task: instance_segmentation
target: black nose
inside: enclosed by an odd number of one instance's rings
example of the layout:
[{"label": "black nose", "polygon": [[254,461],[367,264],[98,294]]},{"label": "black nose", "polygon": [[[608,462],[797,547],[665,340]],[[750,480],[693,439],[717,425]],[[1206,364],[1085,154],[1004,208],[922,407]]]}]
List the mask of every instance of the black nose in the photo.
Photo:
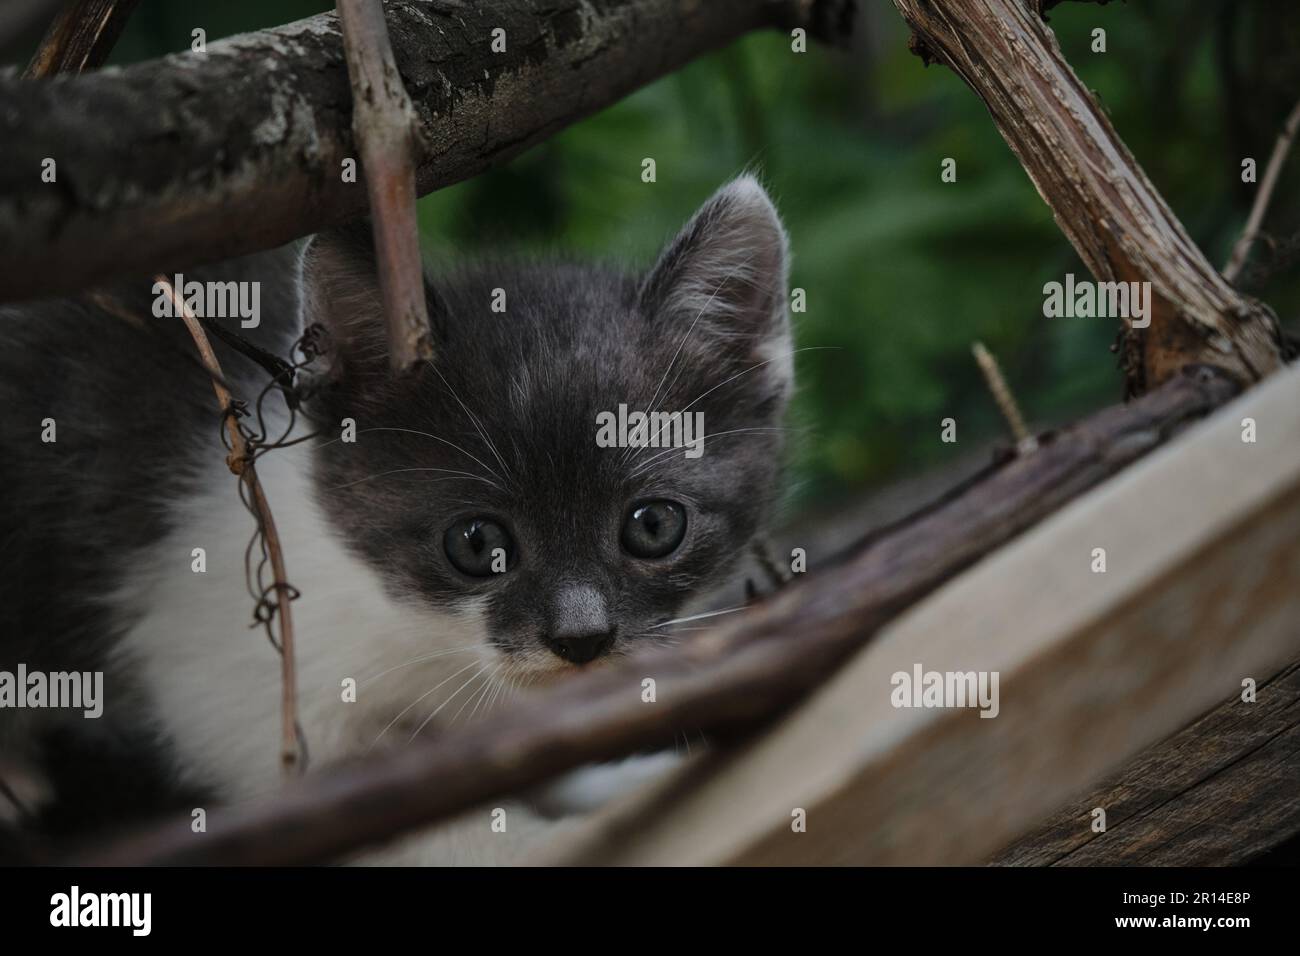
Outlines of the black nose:
[{"label": "black nose", "polygon": [[614,635],[612,631],[593,631],[582,633],[570,633],[554,635],[547,639],[548,646],[561,658],[574,664],[585,664],[606,653],[613,642]]}]

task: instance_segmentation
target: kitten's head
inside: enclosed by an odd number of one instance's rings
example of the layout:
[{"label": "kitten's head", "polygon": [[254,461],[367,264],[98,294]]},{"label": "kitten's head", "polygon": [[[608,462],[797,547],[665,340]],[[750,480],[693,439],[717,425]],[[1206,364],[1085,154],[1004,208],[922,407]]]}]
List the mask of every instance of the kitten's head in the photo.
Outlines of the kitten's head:
[{"label": "kitten's head", "polygon": [[[436,357],[407,374],[391,373],[368,225],[320,235],[308,246],[303,259],[304,321],[324,324],[332,342],[322,388],[310,401],[310,414],[327,436],[342,435],[344,419],[355,420],[355,441],[335,440],[318,448],[315,474],[317,498],[352,549],[380,572],[396,597],[444,610],[475,609],[482,615],[490,650],[531,671],[555,670],[664,640],[685,599],[723,580],[767,521],[776,492],[784,410],[792,388],[790,328],[786,305],[787,239],[776,212],[758,181],[746,175],[725,186],[706,203],[644,275],[562,264],[483,264],[425,280]],[[684,413],[636,430],[635,412]],[[680,428],[703,423],[702,447],[663,447],[701,435]],[[611,438],[659,447],[608,447]]]}]

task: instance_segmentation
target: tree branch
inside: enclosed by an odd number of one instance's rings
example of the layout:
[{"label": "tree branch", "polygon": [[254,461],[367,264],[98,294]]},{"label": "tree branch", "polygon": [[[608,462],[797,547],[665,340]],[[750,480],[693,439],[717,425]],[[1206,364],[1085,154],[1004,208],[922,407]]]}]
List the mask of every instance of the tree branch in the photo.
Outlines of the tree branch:
[{"label": "tree branch", "polygon": [[426,151],[418,119],[395,64],[380,0],[338,0],[337,7],[342,27],[353,101],[352,133],[358,143],[368,191],[381,292],[387,322],[390,365],[399,372],[407,370],[419,360],[432,357],[415,207],[415,156]]},{"label": "tree branch", "polygon": [[1129,393],[1136,394],[1169,379],[1184,365],[1199,362],[1223,367],[1248,384],[1280,366],[1280,339],[1276,317],[1267,306],[1239,293],[1219,274],[1193,242],[1065,60],[1039,9],[1023,0],[893,0],[914,33],[912,48],[927,61],[949,66],[985,103],[998,129],[1053,212],[1057,223],[1098,281],[1151,282],[1152,299],[1149,329],[1125,328]]},{"label": "tree branch", "polygon": [[1230,283],[1235,281],[1246,261],[1251,248],[1259,233],[1281,170],[1300,125],[1300,100],[1288,117],[1276,142],[1243,232],[1235,244],[1229,259],[1223,270],[1223,278]]},{"label": "tree branch", "polygon": [[[201,263],[269,248],[365,212],[363,193],[341,179],[342,162],[358,155],[351,129],[351,100],[338,19],[324,13],[294,24],[211,43],[206,54],[184,53],[94,76],[57,78],[41,85],[0,78],[0,138],[6,153],[0,176],[0,300],[69,293],[126,272],[170,274]],[[758,28],[801,25],[827,40],[842,37],[855,0],[556,0],[496,0],[490,5],[438,0],[429,3],[389,2],[385,9],[394,59],[430,144],[415,173],[418,195],[479,174],[689,61]],[[41,182],[42,162],[56,159],[57,182]],[[492,52],[492,30],[505,29],[506,52]]]},{"label": "tree branch", "polygon": [[57,73],[77,73],[100,66],[105,62],[139,0],[71,0],[54,19],[36,53],[22,75],[24,79],[48,77]]},{"label": "tree branch", "polygon": [[[274,801],[212,810],[206,833],[194,834],[188,815],[90,851],[75,862],[111,865],[164,864],[283,864],[322,861],[525,788],[574,767],[668,744],[682,728],[720,738],[750,731],[775,716],[821,682],[880,627],[912,603],[1084,491],[1100,483],[1236,393],[1231,378],[1207,367],[1187,372],[1128,406],[1107,409],[1060,433],[1042,436],[1037,453],[1008,459],[987,478],[886,533],[872,538],[842,565],[802,577],[762,603],[680,647],[641,655],[622,665],[575,676],[544,695],[463,730],[446,733],[385,756],[319,772],[290,784]],[[656,680],[656,702],[642,701],[642,680]]]}]

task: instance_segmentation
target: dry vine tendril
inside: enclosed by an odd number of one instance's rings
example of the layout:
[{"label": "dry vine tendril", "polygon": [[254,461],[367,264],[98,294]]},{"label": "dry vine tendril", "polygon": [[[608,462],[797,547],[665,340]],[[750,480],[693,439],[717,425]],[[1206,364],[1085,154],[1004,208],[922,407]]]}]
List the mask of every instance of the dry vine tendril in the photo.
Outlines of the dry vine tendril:
[{"label": "dry vine tendril", "polygon": [[[271,645],[283,659],[284,648],[273,627],[279,608],[278,592],[284,591],[288,601],[296,600],[302,593],[290,583],[266,580],[271,557],[262,511],[257,507],[248,478],[250,465],[254,466],[269,451],[294,446],[318,437],[320,433],[315,431],[290,439],[297,426],[301,401],[310,391],[309,383],[300,380],[297,374],[312,364],[326,349],[327,333],[321,324],[309,325],[290,348],[290,361],[286,362],[258,349],[238,336],[223,330],[222,339],[270,372],[272,376],[257,396],[250,415],[248,402],[232,398],[220,417],[219,430],[231,470],[239,476],[240,500],[255,522],[255,529],[245,550],[245,584],[254,602],[252,626],[261,625]],[[265,406],[266,397],[273,391],[281,391],[289,416],[278,436],[271,441]],[[308,762],[308,750],[305,737],[295,715],[297,753],[294,763],[299,771],[305,770]],[[237,454],[228,428],[232,425],[243,439],[243,454]],[[255,564],[254,553],[261,553]]]}]

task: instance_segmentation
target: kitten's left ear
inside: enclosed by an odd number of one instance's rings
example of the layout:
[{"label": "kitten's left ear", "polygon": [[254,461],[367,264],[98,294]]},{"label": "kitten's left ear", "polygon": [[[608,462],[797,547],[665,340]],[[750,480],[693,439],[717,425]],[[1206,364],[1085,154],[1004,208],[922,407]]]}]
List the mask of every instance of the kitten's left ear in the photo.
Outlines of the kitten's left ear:
[{"label": "kitten's left ear", "polygon": [[789,266],[788,239],[772,201],[754,176],[744,174],[721,188],[701,208],[665,250],[638,290],[642,309],[674,337],[690,331],[690,342],[716,355],[721,351],[751,364],[770,360],[769,373],[786,392],[792,379],[790,327],[786,298]]},{"label": "kitten's left ear", "polygon": [[[375,377],[388,375],[388,343],[370,222],[369,218],[361,218],[313,236],[301,252],[299,284],[300,318],[303,327],[315,323],[323,324],[329,336],[329,369],[333,376],[359,375]],[[436,332],[440,328],[441,300],[425,275],[424,286],[431,329]]]}]

